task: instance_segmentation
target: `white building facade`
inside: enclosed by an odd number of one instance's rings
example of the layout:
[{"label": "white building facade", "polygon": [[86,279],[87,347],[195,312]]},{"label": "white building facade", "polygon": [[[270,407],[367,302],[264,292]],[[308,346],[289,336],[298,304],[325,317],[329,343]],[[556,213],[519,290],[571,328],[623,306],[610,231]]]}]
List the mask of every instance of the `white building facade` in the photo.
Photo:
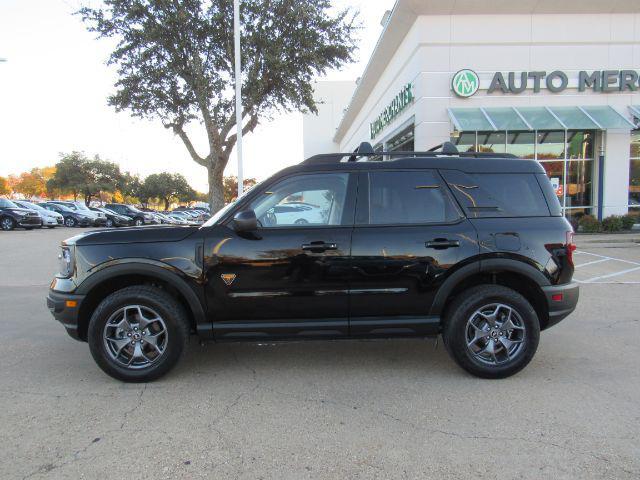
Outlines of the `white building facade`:
[{"label": "white building facade", "polygon": [[[604,217],[640,208],[640,73],[640,2],[633,0],[602,1],[586,0],[520,0],[516,2],[459,0],[447,2],[428,0],[397,0],[373,54],[349,101],[341,105],[349,86],[342,84],[333,96],[330,85],[322,83],[319,88],[319,99],[331,99],[331,121],[317,117],[305,120],[305,155],[333,150],[352,151],[362,142],[370,142],[377,151],[425,150],[449,140],[461,150],[506,153],[539,160],[550,177],[566,215],[572,219],[588,213]],[[336,127],[335,111],[344,112]]]}]

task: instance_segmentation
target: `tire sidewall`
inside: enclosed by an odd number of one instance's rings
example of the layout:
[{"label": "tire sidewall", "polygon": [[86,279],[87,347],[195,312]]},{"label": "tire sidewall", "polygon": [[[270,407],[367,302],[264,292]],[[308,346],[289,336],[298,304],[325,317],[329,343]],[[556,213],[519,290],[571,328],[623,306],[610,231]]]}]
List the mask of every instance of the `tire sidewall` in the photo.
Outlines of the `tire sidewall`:
[{"label": "tire sidewall", "polygon": [[[448,313],[443,335],[445,347],[460,366],[474,375],[484,378],[503,378],[513,375],[521,370],[531,361],[538,347],[540,332],[539,319],[531,304],[520,294],[506,287],[487,285],[479,288],[475,288],[461,294],[461,300],[452,306]],[[466,343],[466,333],[467,321],[474,312],[482,307],[494,303],[501,303],[514,309],[520,316],[526,329],[524,347],[515,359],[507,362],[503,365],[488,365],[477,360],[469,350]]]},{"label": "tire sidewall", "polygon": [[[125,289],[109,296],[100,304],[91,317],[87,337],[91,353],[98,366],[109,375],[117,379],[128,382],[144,382],[153,380],[162,376],[166,373],[176,364],[182,353],[188,338],[188,330],[182,323],[185,318],[176,318],[176,308],[182,308],[177,305],[168,305],[166,300],[140,290]],[[128,369],[112,360],[103,342],[103,335],[105,324],[114,312],[127,305],[139,305],[148,307],[156,311],[162,318],[167,329],[168,341],[165,351],[159,360],[147,367],[140,369]]]},{"label": "tire sidewall", "polygon": [[64,222],[65,226],[72,228],[76,226],[77,224],[76,220],[72,217],[67,217]]},{"label": "tire sidewall", "polygon": [[109,219],[107,219],[106,226],[107,227],[114,227],[114,223],[113,220]]},{"label": "tire sidewall", "polygon": [[2,217],[0,220],[0,227],[2,230],[9,231],[15,229],[16,223],[11,217]]}]

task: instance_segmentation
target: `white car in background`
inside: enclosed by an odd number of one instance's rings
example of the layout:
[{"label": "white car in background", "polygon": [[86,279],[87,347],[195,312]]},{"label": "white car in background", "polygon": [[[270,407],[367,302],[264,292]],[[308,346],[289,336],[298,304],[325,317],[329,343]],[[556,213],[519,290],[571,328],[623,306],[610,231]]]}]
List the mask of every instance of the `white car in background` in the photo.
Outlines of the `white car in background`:
[{"label": "white car in background", "polygon": [[288,225],[319,224],[325,223],[322,208],[302,202],[288,202],[279,204],[273,207],[273,213],[277,221],[277,225]]},{"label": "white car in background", "polygon": [[56,212],[48,210],[38,205],[28,201],[20,200],[14,200],[14,203],[23,208],[35,211],[39,214],[42,219],[42,226],[50,228],[54,228],[58,226],[63,226],[64,221],[64,217],[60,214]]}]

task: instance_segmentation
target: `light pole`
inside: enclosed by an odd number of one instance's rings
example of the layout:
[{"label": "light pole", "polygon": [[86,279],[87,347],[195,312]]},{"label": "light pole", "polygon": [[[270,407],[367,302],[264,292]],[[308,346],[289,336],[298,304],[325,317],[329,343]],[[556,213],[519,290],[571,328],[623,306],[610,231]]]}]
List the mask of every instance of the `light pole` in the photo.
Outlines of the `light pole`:
[{"label": "light pole", "polygon": [[236,123],[237,133],[238,189],[238,198],[243,192],[243,170],[242,145],[243,141],[242,130],[242,124],[243,116],[242,112],[241,91],[242,84],[241,65],[240,36],[240,0],[234,0],[234,44],[235,66]]}]

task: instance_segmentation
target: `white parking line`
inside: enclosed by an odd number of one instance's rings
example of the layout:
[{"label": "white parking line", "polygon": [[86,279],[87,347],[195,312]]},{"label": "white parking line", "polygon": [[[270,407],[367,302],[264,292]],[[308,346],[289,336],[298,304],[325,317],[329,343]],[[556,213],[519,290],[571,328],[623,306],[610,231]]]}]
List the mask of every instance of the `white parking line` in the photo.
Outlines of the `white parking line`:
[{"label": "white parking line", "polygon": [[582,284],[610,284],[614,283],[619,284],[640,284],[640,281],[624,281],[620,282],[612,281],[600,281],[602,280],[609,279],[632,272],[640,270],[640,262],[631,261],[583,251],[577,251],[573,254],[586,255],[599,258],[595,260],[578,265],[576,265],[575,269],[582,267],[612,261],[619,262],[631,265],[635,265],[635,267],[607,274],[589,278],[584,280],[581,280],[574,277],[575,281]]}]

